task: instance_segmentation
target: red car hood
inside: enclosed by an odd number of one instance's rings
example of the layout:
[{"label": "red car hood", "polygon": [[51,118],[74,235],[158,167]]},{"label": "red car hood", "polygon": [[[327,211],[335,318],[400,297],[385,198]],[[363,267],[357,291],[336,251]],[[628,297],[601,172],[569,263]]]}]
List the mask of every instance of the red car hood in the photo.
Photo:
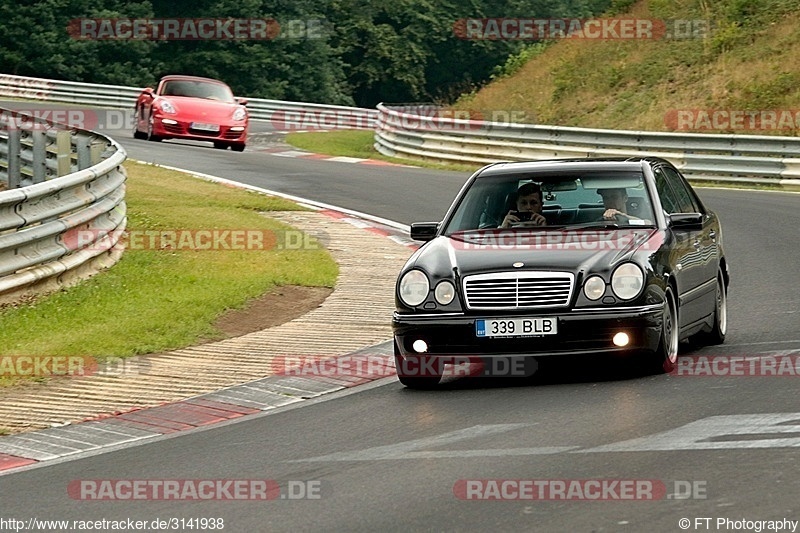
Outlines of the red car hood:
[{"label": "red car hood", "polygon": [[168,97],[162,96],[158,99],[167,100],[176,108],[177,116],[182,120],[223,124],[232,122],[232,116],[234,112],[240,105],[236,103],[229,103],[208,99],[172,96]]}]

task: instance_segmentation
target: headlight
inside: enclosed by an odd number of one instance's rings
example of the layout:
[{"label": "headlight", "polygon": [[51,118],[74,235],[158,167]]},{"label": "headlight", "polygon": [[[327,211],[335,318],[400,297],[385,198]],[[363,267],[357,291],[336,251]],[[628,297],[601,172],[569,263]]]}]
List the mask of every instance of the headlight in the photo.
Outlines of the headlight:
[{"label": "headlight", "polygon": [[597,300],[604,294],[606,285],[604,280],[599,276],[595,275],[588,278],[584,284],[584,295],[590,300]]},{"label": "headlight", "polygon": [[168,101],[164,100],[164,101],[160,102],[160,107],[163,112],[169,114],[175,114],[176,110],[172,104]]},{"label": "headlight", "polygon": [[399,294],[402,301],[411,308],[419,305],[424,302],[428,295],[430,287],[427,276],[421,270],[411,270],[402,276],[399,286]]},{"label": "headlight", "polygon": [[233,120],[237,121],[244,120],[247,116],[245,108],[241,107],[240,107],[235,110],[235,111],[233,115]]},{"label": "headlight", "polygon": [[442,305],[447,305],[452,302],[455,296],[455,288],[453,284],[449,281],[441,281],[436,287],[434,292],[435,298],[438,303]]},{"label": "headlight", "polygon": [[612,276],[611,283],[612,289],[615,295],[623,300],[629,300],[635,297],[641,292],[644,281],[644,275],[640,267],[633,263],[624,263],[615,270]]}]

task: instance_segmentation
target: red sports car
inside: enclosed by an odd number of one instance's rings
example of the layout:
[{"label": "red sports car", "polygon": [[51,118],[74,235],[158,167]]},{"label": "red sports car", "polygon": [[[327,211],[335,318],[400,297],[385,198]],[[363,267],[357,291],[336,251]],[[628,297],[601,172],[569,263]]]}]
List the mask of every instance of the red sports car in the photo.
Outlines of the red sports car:
[{"label": "red sports car", "polygon": [[151,88],[144,89],[137,99],[134,117],[134,138],[155,141],[173,138],[212,141],[215,148],[224,149],[230,147],[236,151],[243,151],[246,145],[249,119],[245,99],[235,98],[230,88],[223,82],[207,78],[178,75],[162,77],[155,91]]}]

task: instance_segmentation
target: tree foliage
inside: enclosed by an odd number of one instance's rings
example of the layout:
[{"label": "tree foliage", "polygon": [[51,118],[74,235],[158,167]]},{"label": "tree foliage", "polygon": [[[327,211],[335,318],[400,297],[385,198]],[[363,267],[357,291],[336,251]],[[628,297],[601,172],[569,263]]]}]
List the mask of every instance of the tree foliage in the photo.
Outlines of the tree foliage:
[{"label": "tree foliage", "polygon": [[[21,75],[89,82],[139,86],[153,85],[160,76],[174,72],[214,77],[228,82],[237,94],[265,98],[369,106],[379,102],[448,101],[486,81],[498,65],[506,64],[509,57],[517,55],[528,42],[497,40],[466,40],[458,37],[453,27],[458,19],[497,17],[588,17],[605,11],[613,0],[275,0],[186,0],[129,2],[124,0],[0,0],[0,72]],[[283,30],[278,38],[270,40],[95,40],[72,38],[67,30],[70,21],[82,18],[274,18]],[[316,24],[311,36],[296,30]]]}]

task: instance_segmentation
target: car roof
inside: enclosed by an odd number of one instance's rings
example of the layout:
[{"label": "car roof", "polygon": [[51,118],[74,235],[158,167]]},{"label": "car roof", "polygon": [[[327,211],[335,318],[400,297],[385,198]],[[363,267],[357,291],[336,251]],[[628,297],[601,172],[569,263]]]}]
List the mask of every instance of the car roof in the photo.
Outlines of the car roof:
[{"label": "car roof", "polygon": [[210,82],[224,85],[228,85],[221,81],[210,78],[196,76],[186,75],[169,75],[161,77],[160,83],[166,81],[182,80],[199,81]]},{"label": "car roof", "polygon": [[479,173],[480,176],[495,176],[524,173],[545,173],[552,172],[557,173],[568,172],[603,171],[641,171],[643,163],[654,165],[668,162],[657,157],[640,156],[642,157],[616,158],[561,159],[537,161],[503,162],[493,164],[483,168]]}]

